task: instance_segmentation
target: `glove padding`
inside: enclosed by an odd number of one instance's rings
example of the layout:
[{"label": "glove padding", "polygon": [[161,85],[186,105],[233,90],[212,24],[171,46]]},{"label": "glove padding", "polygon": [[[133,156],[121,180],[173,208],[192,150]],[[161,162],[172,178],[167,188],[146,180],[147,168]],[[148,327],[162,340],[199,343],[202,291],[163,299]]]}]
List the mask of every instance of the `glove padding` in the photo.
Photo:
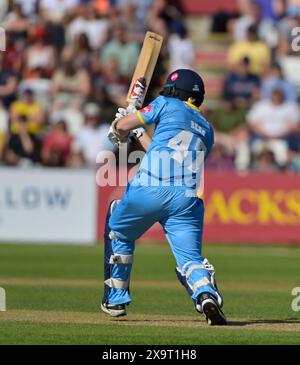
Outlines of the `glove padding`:
[{"label": "glove padding", "polygon": [[118,120],[128,115],[136,113],[137,111],[136,107],[132,104],[128,104],[130,105],[126,108],[118,108],[118,110],[116,114],[115,115],[115,120],[118,119]]},{"label": "glove padding", "polygon": [[145,133],[145,129],[142,127],[138,127],[140,128],[137,128],[133,130],[131,130],[130,135],[130,137],[135,138],[133,139],[137,140]]},{"label": "glove padding", "polygon": [[114,146],[118,147],[121,143],[127,143],[129,138],[129,132],[125,135],[120,135],[116,129],[116,125],[120,118],[118,118],[113,121],[109,129],[108,134],[107,136]]},{"label": "glove padding", "polygon": [[126,108],[118,108],[118,110],[116,114],[115,115],[115,119],[112,123],[109,129],[108,133],[108,137],[112,144],[118,147],[121,143],[126,143],[130,140],[130,136],[136,139],[139,139],[145,131],[144,128],[141,127],[133,130],[124,136],[119,134],[116,128],[116,125],[119,120],[124,117],[128,115],[133,114],[137,111],[136,107],[132,104],[128,104],[130,105],[125,109]]}]

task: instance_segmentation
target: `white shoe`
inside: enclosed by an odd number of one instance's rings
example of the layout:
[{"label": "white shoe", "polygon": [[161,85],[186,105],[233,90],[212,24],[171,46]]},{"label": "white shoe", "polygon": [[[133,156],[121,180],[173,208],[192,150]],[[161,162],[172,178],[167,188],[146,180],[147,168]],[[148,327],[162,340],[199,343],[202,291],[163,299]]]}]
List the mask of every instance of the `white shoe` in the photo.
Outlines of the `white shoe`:
[{"label": "white shoe", "polygon": [[114,305],[112,304],[101,303],[101,310],[107,314],[108,314],[113,317],[125,316],[126,315],[126,311],[125,304]]}]

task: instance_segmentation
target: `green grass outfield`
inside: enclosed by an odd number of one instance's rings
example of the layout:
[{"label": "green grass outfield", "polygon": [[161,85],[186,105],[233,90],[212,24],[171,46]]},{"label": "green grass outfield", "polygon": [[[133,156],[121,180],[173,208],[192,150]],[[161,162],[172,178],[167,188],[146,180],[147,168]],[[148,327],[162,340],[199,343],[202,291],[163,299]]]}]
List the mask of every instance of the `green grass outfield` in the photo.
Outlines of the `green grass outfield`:
[{"label": "green grass outfield", "polygon": [[223,294],[225,302],[224,310],[228,318],[229,326],[209,328],[203,318],[194,311],[192,303],[185,290],[178,282],[174,270],[174,262],[168,246],[156,244],[138,244],[132,276],[131,292],[133,297],[133,302],[128,308],[128,316],[120,319],[112,319],[99,312],[99,305],[102,289],[102,245],[94,247],[0,244],[0,286],[5,288],[7,297],[7,312],[0,312],[0,344],[300,344],[300,312],[294,312],[291,308],[292,297],[291,292],[294,287],[300,287],[300,247],[280,246],[238,246],[204,245],[204,254],[216,266],[218,283]]}]

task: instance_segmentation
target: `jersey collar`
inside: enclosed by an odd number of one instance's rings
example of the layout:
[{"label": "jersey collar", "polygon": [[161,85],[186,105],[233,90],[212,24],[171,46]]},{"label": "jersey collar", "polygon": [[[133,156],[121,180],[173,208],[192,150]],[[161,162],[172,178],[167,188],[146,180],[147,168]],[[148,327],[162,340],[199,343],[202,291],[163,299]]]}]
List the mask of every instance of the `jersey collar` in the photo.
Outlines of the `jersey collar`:
[{"label": "jersey collar", "polygon": [[199,108],[193,104],[187,101],[184,101],[184,103],[197,111],[200,112],[200,108]]}]

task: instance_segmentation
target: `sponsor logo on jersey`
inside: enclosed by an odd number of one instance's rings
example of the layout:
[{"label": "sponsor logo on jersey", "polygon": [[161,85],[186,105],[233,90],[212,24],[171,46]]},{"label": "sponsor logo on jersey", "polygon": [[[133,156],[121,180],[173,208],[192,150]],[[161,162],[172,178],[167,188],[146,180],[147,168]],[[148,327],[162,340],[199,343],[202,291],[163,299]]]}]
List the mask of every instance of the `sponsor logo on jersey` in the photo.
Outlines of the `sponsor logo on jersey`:
[{"label": "sponsor logo on jersey", "polygon": [[152,106],[150,103],[149,105],[140,110],[140,112],[145,113],[147,113],[151,111],[152,110]]}]

